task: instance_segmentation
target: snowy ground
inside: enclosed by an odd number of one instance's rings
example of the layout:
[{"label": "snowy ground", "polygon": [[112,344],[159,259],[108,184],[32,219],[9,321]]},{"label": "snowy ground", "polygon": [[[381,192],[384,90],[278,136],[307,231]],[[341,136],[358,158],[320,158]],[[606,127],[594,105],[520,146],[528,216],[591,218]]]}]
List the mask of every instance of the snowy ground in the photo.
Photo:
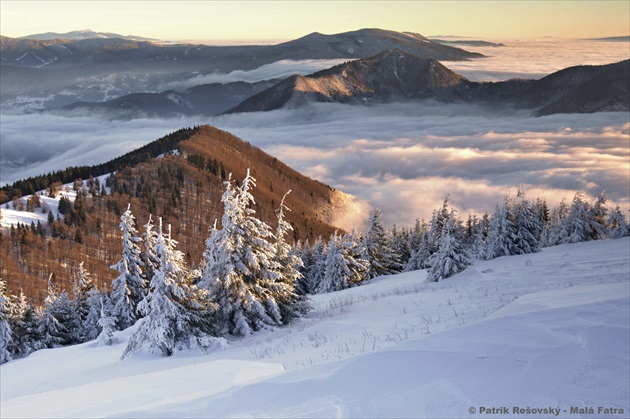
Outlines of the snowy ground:
[{"label": "snowy ground", "polygon": [[[73,203],[77,195],[72,183],[61,185],[60,189],[54,198],[48,197],[48,191],[44,190],[36,192],[40,197],[41,207],[34,209],[34,211],[26,211],[26,203],[33,195],[26,195],[16,200],[16,206],[12,202],[8,202],[0,206],[0,228],[5,227],[17,226],[18,223],[30,226],[31,222],[37,224],[38,220],[42,224],[46,224],[49,210],[55,218],[60,216],[58,210],[59,202],[62,197],[68,198]],[[111,175],[109,174],[96,177],[101,185],[105,184],[106,178]],[[91,196],[88,191],[88,180],[84,180],[83,183],[87,196]],[[107,194],[111,193],[111,188],[106,187]]]},{"label": "snowy ground", "polygon": [[310,316],[286,327],[227,342],[222,348],[207,354],[188,352],[166,358],[137,354],[121,362],[120,357],[132,330],[117,333],[118,343],[108,348],[91,343],[39,352],[1,366],[1,417],[346,417],[489,417],[493,407],[497,417],[627,417],[630,410],[630,311],[630,237],[618,240],[551,247],[537,254],[505,257],[490,261],[479,261],[462,273],[439,283],[424,283],[425,270],[375,280],[363,286],[313,298],[315,309]]}]

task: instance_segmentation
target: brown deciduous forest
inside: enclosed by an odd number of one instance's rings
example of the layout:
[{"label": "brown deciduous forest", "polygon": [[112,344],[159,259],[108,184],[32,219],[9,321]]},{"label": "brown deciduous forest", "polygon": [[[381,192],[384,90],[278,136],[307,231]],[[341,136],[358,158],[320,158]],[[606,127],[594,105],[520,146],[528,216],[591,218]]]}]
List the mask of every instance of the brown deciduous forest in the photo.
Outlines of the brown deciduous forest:
[{"label": "brown deciduous forest", "polygon": [[[0,230],[0,277],[4,278],[11,294],[18,294],[21,288],[34,304],[40,304],[45,297],[49,276],[58,288],[72,292],[80,261],[100,288],[107,289],[118,273],[108,267],[118,261],[122,247],[119,227],[120,217],[130,203],[140,234],[150,215],[163,218],[164,223],[172,225],[173,234],[191,267],[199,264],[210,226],[223,214],[221,199],[225,181],[230,173],[236,182],[242,180],[248,168],[258,183],[253,193],[256,200],[255,209],[259,218],[275,227],[275,212],[285,192],[293,190],[284,203],[292,210],[285,217],[295,229],[291,241],[328,237],[336,230],[331,221],[342,193],[302,175],[271,156],[230,134],[209,126],[178,131],[124,156],[98,166],[74,168],[18,182],[2,190],[4,200],[13,199],[26,209],[40,210],[37,196],[26,200],[17,197],[40,190],[47,194],[59,194],[64,183],[77,190],[77,199],[73,203],[65,199],[60,200],[59,211],[63,216],[49,218],[48,222],[35,225],[20,225]],[[103,185],[94,177],[114,172]]]}]

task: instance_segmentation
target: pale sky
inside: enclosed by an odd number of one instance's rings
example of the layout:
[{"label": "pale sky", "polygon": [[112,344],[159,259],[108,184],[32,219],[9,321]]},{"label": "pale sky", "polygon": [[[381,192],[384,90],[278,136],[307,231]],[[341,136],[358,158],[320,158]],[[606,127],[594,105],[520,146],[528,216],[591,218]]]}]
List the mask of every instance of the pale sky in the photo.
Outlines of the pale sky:
[{"label": "pale sky", "polygon": [[534,38],[545,36],[583,38],[630,35],[630,2],[625,0],[617,1],[472,1],[270,1],[151,1],[62,1],[50,0],[36,1],[0,0],[0,33],[5,36],[16,37],[45,32],[64,32],[88,28],[99,31],[142,36],[166,40],[259,39],[293,39],[315,31],[328,34],[369,27],[420,33],[427,36],[454,35],[492,39]]}]

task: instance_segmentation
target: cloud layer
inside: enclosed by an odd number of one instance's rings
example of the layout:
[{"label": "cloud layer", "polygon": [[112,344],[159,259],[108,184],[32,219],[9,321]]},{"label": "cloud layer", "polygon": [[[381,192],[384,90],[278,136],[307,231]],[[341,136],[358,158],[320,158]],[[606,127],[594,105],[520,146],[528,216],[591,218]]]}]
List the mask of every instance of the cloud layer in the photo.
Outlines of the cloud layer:
[{"label": "cloud layer", "polygon": [[[627,113],[603,113],[579,115],[554,115],[536,118],[525,112],[492,112],[474,106],[418,103],[357,107],[335,104],[314,104],[302,109],[228,115],[212,118],[188,118],[165,120],[108,121],[92,117],[66,118],[47,114],[27,115],[2,114],[0,182],[9,182],[73,165],[94,164],[111,159],[182,127],[208,123],[231,132],[272,154],[296,169],[383,209],[385,221],[390,224],[410,225],[416,217],[429,218],[433,209],[439,207],[446,194],[451,194],[450,202],[464,213],[490,211],[505,194],[523,184],[531,198],[544,197],[553,205],[565,196],[569,201],[578,189],[594,195],[606,189],[609,198],[628,210],[630,204],[629,153],[630,123]],[[570,42],[546,39],[538,42],[507,41],[507,47],[487,49],[473,48],[493,57],[446,65],[474,79],[503,79],[516,76],[537,77],[574,64],[602,64],[628,58],[627,43]],[[244,80],[252,81],[299,72],[312,72],[336,62],[307,61],[297,62],[285,61],[262,67],[253,71],[209,76],[201,82]]]},{"label": "cloud layer", "polygon": [[[202,121],[184,119],[168,120],[105,121],[95,118],[69,118],[35,115],[4,115],[2,134],[2,181],[8,182],[72,165],[99,163],[120,155],[181,127],[207,123],[229,131],[263,149],[305,174],[367,201],[370,206],[383,208],[386,222],[409,226],[416,217],[430,218],[431,210],[438,207],[447,194],[451,194],[451,203],[465,213],[491,211],[504,194],[523,184],[532,198],[540,196],[555,204],[563,197],[570,200],[577,189],[596,195],[605,188],[610,199],[629,207],[628,146],[630,127],[626,113],[604,113],[581,115],[556,115],[536,118],[524,115],[484,115],[477,107],[452,105],[394,104],[368,108],[334,104],[314,104],[299,110],[282,110],[264,113],[227,115]],[[22,167],[12,169],[7,161],[21,161]]]},{"label": "cloud layer", "polygon": [[16,180],[65,168],[69,166],[86,165],[101,163],[140,147],[175,130],[198,123],[198,120],[186,119],[151,120],[141,119],[129,121],[109,121],[95,117],[66,117],[48,114],[17,114],[3,113],[0,134],[0,184],[11,183]]},{"label": "cloud layer", "polygon": [[537,40],[513,40],[501,41],[507,46],[503,47],[463,47],[469,50],[482,53],[488,57],[480,60],[453,62],[443,62],[450,69],[475,81],[499,81],[514,78],[528,78],[539,79],[551,73],[571,66],[582,65],[600,65],[616,62],[630,58],[628,43],[620,42],[580,41],[555,38],[544,38]]},{"label": "cloud layer", "polygon": [[408,225],[416,217],[429,217],[432,209],[437,208],[445,195],[450,194],[452,203],[465,213],[491,211],[504,194],[523,184],[532,198],[540,196],[555,204],[564,196],[570,200],[577,189],[596,195],[605,188],[610,199],[628,206],[628,142],[630,127],[626,113],[604,113],[584,115],[558,115],[539,118],[521,115],[482,115],[477,107],[409,104],[385,105],[367,109],[341,105],[315,104],[305,109],[294,111],[276,111],[265,114],[224,116],[215,119],[213,123],[261,147],[305,174],[366,200],[372,205],[383,208],[387,222]]}]

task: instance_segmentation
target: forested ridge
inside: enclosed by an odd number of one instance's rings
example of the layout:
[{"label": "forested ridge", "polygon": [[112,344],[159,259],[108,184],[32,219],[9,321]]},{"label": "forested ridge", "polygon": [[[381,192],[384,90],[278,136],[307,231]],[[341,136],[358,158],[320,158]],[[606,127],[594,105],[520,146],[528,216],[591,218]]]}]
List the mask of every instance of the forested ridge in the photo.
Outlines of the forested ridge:
[{"label": "forested ridge", "polygon": [[[129,204],[140,223],[145,224],[150,216],[163,218],[165,224],[170,224],[188,263],[199,264],[203,250],[203,242],[210,226],[222,213],[221,196],[224,182],[231,172],[235,180],[243,179],[248,166],[259,181],[255,192],[257,212],[262,219],[270,223],[275,219],[275,209],[286,190],[295,190],[286,201],[293,209],[286,218],[295,228],[289,238],[291,242],[330,235],[335,229],[331,224],[337,191],[302,175],[260,150],[226,132],[211,127],[203,126],[177,131],[123,156],[104,164],[82,169],[70,168],[57,174],[28,179],[19,185],[29,188],[41,188],[42,196],[54,196],[59,200],[58,215],[54,208],[47,208],[40,195],[34,194],[28,199],[16,197],[3,204],[0,209],[21,209],[35,212],[48,220],[30,225],[19,224],[0,230],[0,276],[6,280],[10,290],[17,294],[21,289],[35,304],[40,304],[46,296],[47,282],[50,275],[61,289],[71,290],[78,263],[83,262],[99,288],[108,289],[115,276],[108,266],[115,262],[120,245],[116,226],[117,221]],[[77,194],[74,202],[65,196]],[[63,187],[61,181],[69,183],[71,187]],[[72,177],[81,172],[85,177]]]}]

